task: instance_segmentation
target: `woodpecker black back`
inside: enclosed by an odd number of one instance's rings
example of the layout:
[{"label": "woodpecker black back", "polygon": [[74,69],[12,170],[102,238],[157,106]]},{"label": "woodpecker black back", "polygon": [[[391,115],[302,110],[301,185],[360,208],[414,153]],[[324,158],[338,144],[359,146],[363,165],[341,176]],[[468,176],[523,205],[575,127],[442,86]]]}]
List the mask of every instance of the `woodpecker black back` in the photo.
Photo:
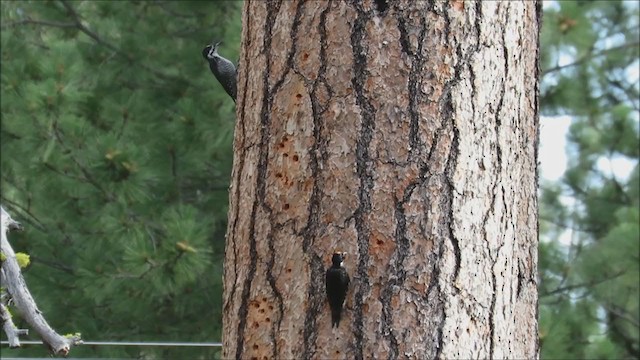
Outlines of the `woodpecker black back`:
[{"label": "woodpecker black back", "polygon": [[331,309],[332,327],[338,327],[340,322],[343,305],[346,297],[350,281],[349,275],[343,265],[343,263],[346,253],[335,252],[332,257],[332,265],[326,272],[326,292],[328,301]]},{"label": "woodpecker black back", "polygon": [[237,76],[236,68],[232,62],[218,54],[218,46],[222,43],[218,41],[218,43],[205,46],[202,52],[203,57],[208,61],[211,72],[222,86],[227,93],[233,100],[235,103],[237,92],[237,81],[236,74]]}]

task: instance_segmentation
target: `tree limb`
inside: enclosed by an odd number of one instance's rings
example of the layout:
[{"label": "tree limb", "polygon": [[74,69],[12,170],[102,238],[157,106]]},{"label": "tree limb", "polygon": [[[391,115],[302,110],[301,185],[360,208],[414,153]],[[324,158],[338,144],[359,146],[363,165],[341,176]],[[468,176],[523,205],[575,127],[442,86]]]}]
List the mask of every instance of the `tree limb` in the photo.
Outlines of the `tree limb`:
[{"label": "tree limb", "polygon": [[581,288],[589,288],[599,284],[616,278],[624,274],[626,271],[621,271],[609,276],[605,277],[601,279],[575,284],[568,285],[559,287],[553,290],[548,291],[540,294],[539,296],[540,298],[553,295],[559,293],[573,290]]},{"label": "tree limb", "polygon": [[[2,276],[1,275],[2,286],[11,297],[17,309],[30,326],[40,335],[44,343],[57,355],[68,355],[71,347],[82,343],[79,335],[68,337],[62,336],[56,333],[48,324],[37,306],[26,285],[14,252],[7,239],[7,233],[12,229],[20,229],[20,224],[11,218],[11,216],[0,206],[1,214],[1,240],[0,247],[2,254],[2,260],[1,264]],[[6,306],[3,302],[1,310],[3,322],[3,327],[8,337],[15,347],[20,346],[17,336],[25,333],[24,330],[17,329],[10,320],[10,314],[5,315]],[[5,319],[8,315],[9,320]]]},{"label": "tree limb", "polygon": [[[130,61],[136,61],[135,57],[126,53],[114,45],[106,41],[82,23],[81,16],[68,1],[60,0],[60,1],[69,14],[72,16],[78,30],[84,33],[99,44],[104,46]],[[164,73],[148,66],[143,63],[139,62],[138,63],[141,67],[157,76],[159,78],[165,80],[178,81],[186,83],[190,86],[194,86],[191,82],[183,78],[172,76]]]},{"label": "tree limb", "polygon": [[[2,326],[4,331],[7,336],[10,348],[17,348],[21,346],[19,336],[24,335],[28,335],[28,330],[24,329],[18,329],[15,325],[12,320],[12,316],[9,311],[5,304],[5,297],[7,296],[2,296],[2,301],[0,301],[0,319],[2,322]],[[4,271],[0,269],[0,279],[1,277],[4,284]]]},{"label": "tree limb", "polygon": [[559,65],[548,69],[543,70],[541,76],[544,76],[550,73],[562,70],[566,68],[576,66],[593,59],[594,58],[606,55],[607,53],[640,45],[640,41],[636,41],[634,42],[626,43],[616,47],[605,49],[597,53],[588,54],[583,56],[577,60],[571,63],[563,65]]},{"label": "tree limb", "polygon": [[2,29],[19,26],[20,25],[40,25],[53,27],[64,28],[76,28],[76,24],[72,23],[65,23],[50,21],[42,20],[38,20],[26,19],[24,20],[16,21],[7,23],[0,26]]},{"label": "tree limb", "polygon": [[637,328],[640,328],[640,321],[639,321],[631,314],[624,309],[620,307],[614,305],[610,305],[605,303],[603,306],[605,309],[613,315],[621,319],[626,321],[631,324]]}]

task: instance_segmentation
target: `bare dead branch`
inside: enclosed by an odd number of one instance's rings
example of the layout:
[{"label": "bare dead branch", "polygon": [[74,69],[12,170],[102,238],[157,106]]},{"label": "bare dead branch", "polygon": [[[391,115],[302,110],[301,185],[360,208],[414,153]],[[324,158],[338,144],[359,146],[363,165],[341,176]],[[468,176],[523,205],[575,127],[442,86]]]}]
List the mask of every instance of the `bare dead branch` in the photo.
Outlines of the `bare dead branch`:
[{"label": "bare dead branch", "polygon": [[[41,312],[38,308],[26,285],[14,252],[7,239],[7,234],[12,228],[17,228],[21,225],[10,217],[4,208],[0,206],[1,216],[1,229],[0,233],[1,237],[0,247],[2,255],[2,260],[0,269],[2,270],[1,279],[3,287],[14,303],[16,308],[27,322],[41,337],[44,343],[52,350],[54,354],[64,355],[68,355],[71,347],[82,343],[79,336],[64,337],[58,334],[49,326]],[[13,345],[19,346],[19,341],[17,336],[25,333],[6,320],[3,307],[2,311],[3,327],[9,339],[13,339]],[[10,316],[7,311],[7,316]]]},{"label": "bare dead branch", "polygon": [[[15,325],[12,320],[12,316],[9,311],[5,304],[5,297],[3,293],[2,297],[2,301],[0,301],[0,319],[2,322],[2,326],[4,331],[7,336],[10,348],[17,348],[21,346],[19,336],[24,335],[28,335],[28,330],[24,329],[18,329]],[[4,271],[0,270],[0,277],[4,280]]]}]

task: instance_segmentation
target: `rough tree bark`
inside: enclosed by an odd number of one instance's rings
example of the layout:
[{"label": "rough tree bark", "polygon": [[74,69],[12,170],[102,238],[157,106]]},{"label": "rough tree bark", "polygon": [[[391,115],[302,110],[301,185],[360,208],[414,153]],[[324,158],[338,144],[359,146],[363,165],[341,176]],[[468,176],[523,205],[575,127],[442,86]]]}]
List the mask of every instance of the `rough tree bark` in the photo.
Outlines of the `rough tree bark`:
[{"label": "rough tree bark", "polygon": [[[528,1],[352,1],[245,1],[234,148],[235,152],[225,259],[223,358],[249,359],[406,358],[537,358],[537,246],[538,38],[541,11],[539,3]],[[336,248],[351,254],[345,265],[353,278],[341,327],[332,329],[324,288],[324,273]]]}]

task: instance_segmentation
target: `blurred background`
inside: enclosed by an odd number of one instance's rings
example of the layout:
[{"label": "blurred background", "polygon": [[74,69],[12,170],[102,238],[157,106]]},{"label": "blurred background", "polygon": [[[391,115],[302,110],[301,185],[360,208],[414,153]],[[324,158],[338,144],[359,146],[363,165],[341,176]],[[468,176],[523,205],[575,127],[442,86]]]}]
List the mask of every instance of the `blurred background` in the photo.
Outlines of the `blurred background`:
[{"label": "blurred background", "polygon": [[638,1],[549,1],[545,3],[541,39],[541,115],[540,190],[539,305],[541,358],[640,359],[640,280],[639,179],[638,158],[640,150],[639,136],[640,92],[639,76],[640,18]]},{"label": "blurred background", "polygon": [[[24,270],[27,282],[47,320],[61,334],[81,332],[84,340],[214,342],[221,340],[222,276],[235,106],[211,74],[200,52],[205,44],[224,39],[220,53],[235,62],[241,43],[241,1],[58,1],[1,1],[1,202],[27,229],[10,235],[14,250],[29,253],[31,264]],[[639,225],[639,155],[640,87],[638,79],[640,39],[639,5],[634,1],[545,1],[541,40],[540,257],[540,340],[543,358],[639,358],[640,234]],[[197,359],[219,358],[218,348],[84,346],[72,349],[73,357]],[[46,350],[38,345],[16,350],[2,349],[3,357],[43,356]]]}]

